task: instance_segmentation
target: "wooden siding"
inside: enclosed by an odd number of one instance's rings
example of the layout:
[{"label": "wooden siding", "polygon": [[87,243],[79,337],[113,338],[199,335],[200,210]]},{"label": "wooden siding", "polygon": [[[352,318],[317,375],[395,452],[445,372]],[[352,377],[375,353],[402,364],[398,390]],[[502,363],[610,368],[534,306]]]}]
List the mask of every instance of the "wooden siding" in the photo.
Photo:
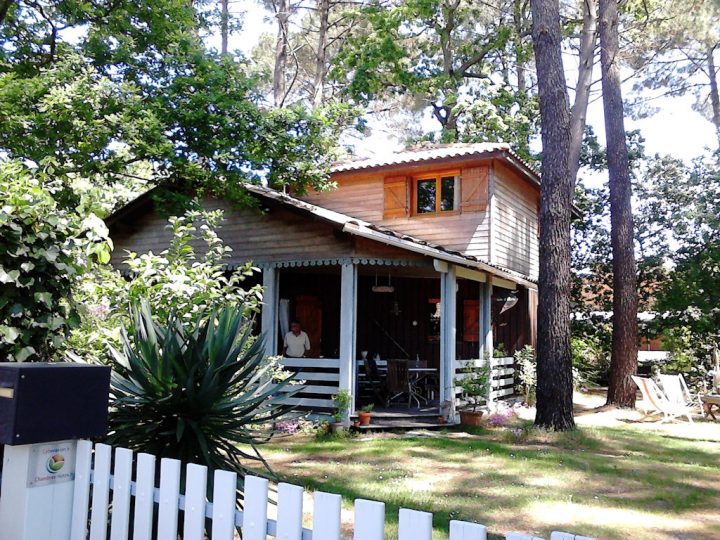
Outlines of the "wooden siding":
[{"label": "wooden siding", "polygon": [[[359,256],[405,259],[416,259],[422,256],[370,240],[355,238],[334,228],[330,224],[296,212],[280,208],[271,208],[264,214],[257,209],[247,208],[239,209],[231,207],[223,201],[207,199],[204,207],[211,209],[224,209],[225,219],[218,233],[232,251],[226,262],[234,264],[250,261],[257,263]],[[113,265],[120,266],[128,250],[141,254],[150,251],[157,254],[168,248],[172,233],[167,228],[167,220],[152,210],[130,225],[111,233],[115,246],[111,261]],[[202,253],[202,243],[194,242],[195,247]]]},{"label": "wooden siding", "polygon": [[414,236],[433,243],[477,257],[488,258],[489,242],[489,215],[486,211],[459,213],[444,216],[428,215],[384,219],[383,214],[384,202],[384,182],[387,175],[376,173],[355,177],[339,179],[337,189],[324,192],[310,192],[302,197],[305,201],[376,224],[389,227],[402,233]]},{"label": "wooden siding", "polygon": [[383,174],[370,174],[368,175],[338,180],[336,189],[321,192],[311,191],[300,198],[314,204],[372,223],[378,223],[383,220],[384,178]]},{"label": "wooden siding", "polygon": [[538,199],[539,195],[536,189],[528,186],[515,172],[497,161],[494,170],[494,183],[491,226],[492,234],[492,262],[536,279],[538,275]]},{"label": "wooden siding", "polygon": [[510,356],[526,345],[534,346],[533,339],[535,328],[529,304],[529,290],[523,287],[519,287],[516,292],[519,301],[513,307],[501,314],[500,309],[504,303],[498,301],[498,294],[493,294],[492,311],[492,319],[495,347],[501,347]]}]

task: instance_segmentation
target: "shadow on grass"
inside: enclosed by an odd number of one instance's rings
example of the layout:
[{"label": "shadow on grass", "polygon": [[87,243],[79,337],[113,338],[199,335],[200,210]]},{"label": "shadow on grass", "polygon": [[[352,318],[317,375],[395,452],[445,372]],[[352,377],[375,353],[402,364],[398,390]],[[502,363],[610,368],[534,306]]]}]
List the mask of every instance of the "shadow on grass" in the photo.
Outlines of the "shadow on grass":
[{"label": "shadow on grass", "polygon": [[[436,535],[447,534],[450,519],[481,522],[497,530],[497,515],[521,513],[536,503],[561,504],[574,497],[573,502],[596,507],[639,512],[650,520],[655,516],[669,515],[678,517],[695,512],[714,514],[718,507],[720,479],[717,463],[719,452],[697,449],[698,441],[634,431],[623,428],[592,428],[561,434],[530,430],[523,439],[512,442],[501,440],[507,431],[478,428],[468,433],[455,429],[449,430],[442,436],[422,436],[282,444],[299,463],[291,460],[276,469],[287,481],[301,484],[310,489],[339,493],[349,506],[357,497],[385,501],[388,534],[396,530],[398,511],[401,507],[433,512]],[[572,526],[580,532],[611,538],[627,537],[612,526],[582,520]],[[405,485],[406,479],[447,473],[447,477],[426,492]],[[559,487],[539,487],[535,483],[547,479],[558,481]],[[713,538],[712,524],[696,538]],[[528,430],[528,423],[517,423],[516,429]],[[542,526],[542,534],[549,534],[549,527]],[[670,538],[673,531],[663,530]]]}]

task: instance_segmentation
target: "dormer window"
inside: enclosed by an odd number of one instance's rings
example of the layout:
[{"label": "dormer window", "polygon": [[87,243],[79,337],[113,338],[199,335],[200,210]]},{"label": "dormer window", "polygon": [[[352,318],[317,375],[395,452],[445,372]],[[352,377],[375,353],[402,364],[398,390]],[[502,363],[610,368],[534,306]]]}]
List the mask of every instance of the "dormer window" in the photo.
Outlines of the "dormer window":
[{"label": "dormer window", "polygon": [[458,211],[458,197],[459,193],[458,184],[459,173],[455,172],[444,172],[444,173],[425,175],[414,178],[413,185],[413,193],[414,201],[413,210],[416,215],[427,214],[437,214]]},{"label": "dormer window", "polygon": [[489,197],[489,167],[485,165],[458,170],[442,170],[411,177],[404,175],[385,176],[383,183],[383,219],[389,219],[450,215],[469,212],[482,212],[486,210]]}]

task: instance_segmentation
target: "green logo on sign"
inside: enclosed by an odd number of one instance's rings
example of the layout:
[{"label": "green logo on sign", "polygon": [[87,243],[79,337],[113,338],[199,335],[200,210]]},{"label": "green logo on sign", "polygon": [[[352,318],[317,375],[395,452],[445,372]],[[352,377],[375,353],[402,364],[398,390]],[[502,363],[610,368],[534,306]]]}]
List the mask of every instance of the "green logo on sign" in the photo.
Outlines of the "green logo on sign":
[{"label": "green logo on sign", "polygon": [[49,458],[46,464],[46,468],[49,473],[53,474],[58,472],[62,469],[65,464],[65,457],[61,454],[55,454]]}]

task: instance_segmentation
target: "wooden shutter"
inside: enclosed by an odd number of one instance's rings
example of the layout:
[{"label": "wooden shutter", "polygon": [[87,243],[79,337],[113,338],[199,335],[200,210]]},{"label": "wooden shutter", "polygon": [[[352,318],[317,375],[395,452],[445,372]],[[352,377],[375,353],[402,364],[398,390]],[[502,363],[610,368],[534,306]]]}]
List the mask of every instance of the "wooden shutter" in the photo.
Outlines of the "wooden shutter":
[{"label": "wooden shutter", "polygon": [[465,299],[463,303],[463,342],[478,342],[480,332],[479,319],[480,309],[479,300],[471,299]]},{"label": "wooden shutter", "polygon": [[463,169],[461,176],[461,212],[474,212],[483,211],[487,208],[488,200],[489,167],[484,166],[472,168]]},{"label": "wooden shutter", "polygon": [[404,176],[388,177],[384,181],[384,218],[391,218],[404,217],[408,215],[409,208],[408,199],[408,184],[407,177]]}]

